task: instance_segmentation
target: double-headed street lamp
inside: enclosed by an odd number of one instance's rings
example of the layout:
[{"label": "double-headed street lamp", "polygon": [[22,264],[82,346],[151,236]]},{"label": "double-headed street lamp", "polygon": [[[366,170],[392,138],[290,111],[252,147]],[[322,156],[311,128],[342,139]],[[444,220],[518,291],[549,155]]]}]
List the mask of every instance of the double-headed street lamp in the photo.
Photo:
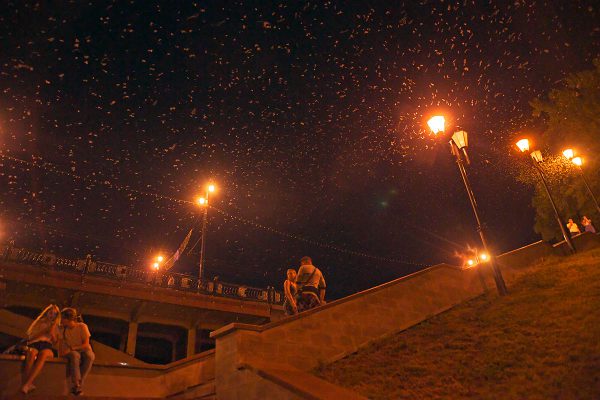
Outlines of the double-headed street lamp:
[{"label": "double-headed street lamp", "polygon": [[160,256],[157,256],[152,264],[152,269],[157,272],[160,270],[161,265],[164,260],[164,258],[162,255],[158,255]]},{"label": "double-headed street lamp", "polygon": [[[468,143],[468,136],[466,131],[455,131],[449,142],[451,147],[451,153],[456,157],[456,161],[464,184],[470,201],[477,224],[477,230],[480,236],[486,256],[488,255],[497,289],[499,294],[502,296],[507,294],[507,289],[502,275],[495,258],[489,250],[488,243],[481,221],[478,208],[475,197],[470,184],[465,167],[465,161],[468,165],[470,162],[467,151]],[[443,116],[434,116],[427,122],[434,135],[445,132],[445,120]]]},{"label": "double-headed street lamp", "polygon": [[599,214],[600,214],[600,206],[588,182],[583,170],[583,159],[579,156],[575,157],[575,152],[571,149],[567,149],[563,151],[563,155],[569,160],[577,167],[590,196],[592,199]]},{"label": "double-headed street lamp", "polygon": [[[575,253],[575,248],[569,233],[566,229],[566,227],[558,211],[550,191],[545,177],[540,165],[543,161],[542,151],[536,150],[530,153],[533,164],[535,168],[538,172],[554,212],[555,218],[561,230],[563,236],[571,252]],[[530,147],[529,139],[521,139],[516,144],[520,151],[524,153],[529,151]]]},{"label": "double-headed street lamp", "polygon": [[204,262],[204,258],[206,237],[207,226],[208,220],[208,213],[210,193],[215,192],[216,188],[213,183],[207,185],[204,197],[200,197],[197,199],[197,203],[204,208],[204,213],[203,218],[201,238],[200,259],[199,265],[198,284],[198,291],[200,291],[202,279],[203,279]]}]

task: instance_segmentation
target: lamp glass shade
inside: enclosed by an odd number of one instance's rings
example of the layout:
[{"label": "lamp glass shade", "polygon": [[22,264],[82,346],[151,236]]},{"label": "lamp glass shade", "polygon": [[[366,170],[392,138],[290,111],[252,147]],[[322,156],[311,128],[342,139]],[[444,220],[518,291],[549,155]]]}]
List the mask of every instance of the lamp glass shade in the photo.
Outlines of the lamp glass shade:
[{"label": "lamp glass shade", "polygon": [[429,119],[427,123],[429,127],[434,134],[438,134],[440,132],[444,132],[445,128],[445,120],[443,116],[435,116],[430,119]]},{"label": "lamp glass shade", "polygon": [[583,159],[580,157],[574,157],[572,160],[573,164],[577,165],[578,166],[582,166],[583,162]]},{"label": "lamp glass shade", "polygon": [[197,199],[197,203],[200,205],[205,205],[207,202],[206,198],[202,197],[201,197]]},{"label": "lamp glass shade", "polygon": [[543,157],[541,151],[537,150],[531,153],[531,157],[537,162],[539,163],[543,162]]},{"label": "lamp glass shade", "polygon": [[214,192],[215,190],[215,186],[214,184],[210,184],[208,187],[208,191],[210,192]]},{"label": "lamp glass shade", "polygon": [[516,145],[519,149],[521,152],[525,152],[529,150],[529,140],[527,139],[520,139],[516,144]]},{"label": "lamp glass shade", "polygon": [[468,147],[468,135],[466,131],[458,131],[453,134],[452,139],[458,148],[461,149]]},{"label": "lamp glass shade", "polygon": [[574,156],[574,151],[571,149],[566,149],[561,153],[569,160],[571,160]]}]

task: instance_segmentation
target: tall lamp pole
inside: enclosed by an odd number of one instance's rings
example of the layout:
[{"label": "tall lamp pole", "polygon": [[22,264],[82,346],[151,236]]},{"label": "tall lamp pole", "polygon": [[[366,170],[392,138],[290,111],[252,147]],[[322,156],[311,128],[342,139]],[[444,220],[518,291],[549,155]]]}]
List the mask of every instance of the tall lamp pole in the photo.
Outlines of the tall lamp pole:
[{"label": "tall lamp pole", "polygon": [[600,215],[600,206],[597,199],[594,194],[588,182],[582,167],[583,163],[583,158],[579,156],[574,157],[574,151],[571,149],[567,149],[563,151],[563,155],[573,163],[577,166],[577,168],[589,194],[593,201],[597,211]]},{"label": "tall lamp pole", "polygon": [[[542,151],[536,150],[530,153],[530,154],[534,167],[538,172],[550,202],[552,206],[556,221],[560,228],[564,239],[568,246],[571,253],[575,253],[576,251],[574,245],[563,221],[559,213],[550,191],[544,174],[540,166],[543,161]],[[521,139],[516,144],[521,152],[528,152],[530,147],[528,139]]]},{"label": "tall lamp pole", "polygon": [[[468,136],[466,131],[458,131],[453,134],[449,143],[451,147],[451,153],[455,156],[458,167],[470,201],[477,225],[477,230],[480,236],[483,247],[485,251],[489,256],[489,261],[492,269],[495,282],[499,295],[503,296],[508,293],[502,274],[498,266],[495,256],[489,250],[488,243],[481,220],[475,196],[470,184],[466,170],[465,165],[470,163],[467,151],[468,143]],[[434,134],[445,131],[445,119],[441,116],[435,116],[427,122]]]},{"label": "tall lamp pole", "polygon": [[198,278],[198,291],[200,291],[202,281],[203,277],[205,250],[206,237],[207,233],[208,217],[209,200],[210,194],[215,191],[215,184],[209,184],[206,189],[205,196],[198,198],[198,204],[204,207],[204,208],[201,237],[201,241],[200,256]]}]

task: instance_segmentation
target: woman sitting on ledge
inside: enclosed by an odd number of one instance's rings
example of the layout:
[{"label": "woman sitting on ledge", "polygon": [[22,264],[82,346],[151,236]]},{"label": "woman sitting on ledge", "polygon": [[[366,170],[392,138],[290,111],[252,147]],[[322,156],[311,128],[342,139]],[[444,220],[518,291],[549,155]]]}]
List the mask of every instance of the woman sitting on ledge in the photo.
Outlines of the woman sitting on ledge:
[{"label": "woman sitting on ledge", "polygon": [[26,394],[35,389],[33,382],[41,371],[46,360],[54,355],[54,348],[58,341],[58,327],[60,323],[60,310],[56,305],[51,304],[42,311],[42,312],[30,326],[27,331],[27,353],[24,368],[22,372],[22,382],[21,393]]}]

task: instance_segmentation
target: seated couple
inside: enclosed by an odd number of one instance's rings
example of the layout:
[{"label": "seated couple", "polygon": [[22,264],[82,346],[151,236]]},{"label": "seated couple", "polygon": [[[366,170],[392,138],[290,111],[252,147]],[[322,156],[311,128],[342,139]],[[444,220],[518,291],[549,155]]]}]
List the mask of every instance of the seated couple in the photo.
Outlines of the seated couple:
[{"label": "seated couple", "polygon": [[27,349],[24,367],[22,373],[22,381],[21,392],[27,394],[35,389],[33,382],[41,371],[46,360],[54,356],[59,355],[67,358],[68,362],[67,369],[67,374],[70,379],[71,393],[77,396],[83,393],[82,388],[83,382],[90,371],[95,357],[90,344],[90,333],[86,324],[82,322],[75,309],[71,308],[65,308],[61,312],[57,306],[52,304],[47,307],[42,312],[30,326],[27,331]]},{"label": "seated couple", "polygon": [[284,308],[287,315],[294,315],[300,312],[325,304],[325,296],[326,284],[322,272],[312,264],[312,258],[305,256],[300,260],[300,267],[297,273],[294,269],[287,269],[287,278],[284,284],[284,291],[285,295]]}]

